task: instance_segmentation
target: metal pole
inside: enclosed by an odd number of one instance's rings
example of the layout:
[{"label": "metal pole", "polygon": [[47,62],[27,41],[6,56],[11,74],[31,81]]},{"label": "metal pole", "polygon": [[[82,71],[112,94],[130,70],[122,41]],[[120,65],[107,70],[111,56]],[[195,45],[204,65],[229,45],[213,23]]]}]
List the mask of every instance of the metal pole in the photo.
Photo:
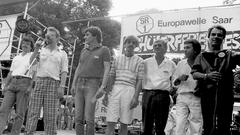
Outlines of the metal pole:
[{"label": "metal pole", "polygon": [[[17,51],[17,54],[19,54],[20,48],[21,43],[23,35],[21,32],[20,35]],[[24,13],[23,19],[26,19],[27,15],[27,14],[29,3],[27,1]]]}]

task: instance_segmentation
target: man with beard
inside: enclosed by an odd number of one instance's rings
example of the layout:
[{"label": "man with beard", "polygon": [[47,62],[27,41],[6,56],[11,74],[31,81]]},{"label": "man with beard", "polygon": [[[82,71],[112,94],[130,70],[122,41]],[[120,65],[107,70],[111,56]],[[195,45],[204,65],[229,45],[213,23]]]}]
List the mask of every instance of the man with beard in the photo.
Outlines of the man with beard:
[{"label": "man with beard", "polygon": [[[38,119],[40,115],[40,110],[43,105],[43,110],[44,128],[46,135],[57,135],[56,128],[57,130],[56,123],[56,117],[58,105],[59,98],[63,97],[65,84],[68,70],[68,60],[66,52],[63,51],[58,48],[57,44],[60,38],[60,34],[58,30],[53,27],[49,27],[45,36],[47,44],[43,45],[41,41],[37,42],[33,55],[31,57],[30,62],[34,61],[39,54],[39,62],[37,66],[36,83],[33,92],[32,90],[29,106],[28,113],[26,131],[27,129],[27,135],[31,135],[35,132],[37,124]],[[39,53],[40,47],[41,48],[40,55]]]},{"label": "man with beard", "polygon": [[195,93],[201,97],[201,103],[203,119],[203,135],[230,135],[230,126],[232,119],[232,115],[234,99],[233,94],[233,70],[236,66],[240,64],[240,54],[229,50],[223,50],[222,47],[224,40],[226,36],[226,32],[225,28],[219,25],[211,27],[208,31],[209,45],[209,51],[204,52],[198,55],[192,68],[192,74],[194,79],[198,80],[198,84],[196,88],[199,92]]},{"label": "man with beard", "polygon": [[32,54],[31,51],[33,50],[34,46],[34,42],[32,38],[28,37],[24,37],[22,40],[21,45],[22,52],[18,55],[12,60],[12,64],[6,80],[5,86],[3,90],[4,96],[0,109],[0,133],[1,135],[5,127],[8,117],[13,106],[16,104],[16,114],[17,114],[14,120],[15,121],[12,127],[11,134],[14,135],[19,135],[21,130],[22,125],[24,121],[25,115],[27,109],[30,90],[32,89],[32,82],[33,72],[28,72],[26,75],[25,72],[27,71],[30,64],[30,58]]}]

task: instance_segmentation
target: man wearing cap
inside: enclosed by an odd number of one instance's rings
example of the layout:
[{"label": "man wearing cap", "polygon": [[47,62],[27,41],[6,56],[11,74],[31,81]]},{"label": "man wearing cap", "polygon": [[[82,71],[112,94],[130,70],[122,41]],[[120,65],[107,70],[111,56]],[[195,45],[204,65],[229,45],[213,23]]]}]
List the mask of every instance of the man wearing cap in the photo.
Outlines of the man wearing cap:
[{"label": "man wearing cap", "polygon": [[32,38],[30,37],[24,37],[21,42],[21,45],[22,53],[13,58],[11,67],[7,77],[6,80],[5,86],[3,90],[4,96],[0,109],[0,133],[1,135],[6,125],[7,120],[11,110],[14,105],[16,104],[16,112],[17,116],[15,117],[15,121],[12,128],[11,133],[13,135],[19,135],[21,130],[22,125],[24,121],[25,115],[26,110],[28,105],[29,93],[32,88],[32,82],[33,72],[30,70],[26,75],[26,71],[28,70],[30,63],[30,58],[32,54],[31,51],[33,50],[34,42]]}]

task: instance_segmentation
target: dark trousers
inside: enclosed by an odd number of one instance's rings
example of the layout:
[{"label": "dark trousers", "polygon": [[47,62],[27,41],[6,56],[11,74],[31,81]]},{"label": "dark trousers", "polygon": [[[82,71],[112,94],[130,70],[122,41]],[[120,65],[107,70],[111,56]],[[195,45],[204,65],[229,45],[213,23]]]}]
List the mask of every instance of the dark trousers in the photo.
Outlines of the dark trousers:
[{"label": "dark trousers", "polygon": [[[230,130],[230,125],[232,120],[233,102],[233,96],[230,92],[228,93],[219,91],[216,95],[216,92],[214,91],[210,91],[212,92],[205,93],[201,98],[201,103],[203,119],[203,126],[204,132],[203,130],[203,135],[231,135]],[[217,94],[217,98],[216,96]]]},{"label": "dark trousers", "polygon": [[142,100],[142,111],[143,129],[143,135],[153,135],[154,133],[153,131],[157,132],[156,133],[156,135],[165,135],[164,131],[166,124],[168,116],[169,110],[170,100],[169,93],[168,91],[158,90],[144,90]]}]

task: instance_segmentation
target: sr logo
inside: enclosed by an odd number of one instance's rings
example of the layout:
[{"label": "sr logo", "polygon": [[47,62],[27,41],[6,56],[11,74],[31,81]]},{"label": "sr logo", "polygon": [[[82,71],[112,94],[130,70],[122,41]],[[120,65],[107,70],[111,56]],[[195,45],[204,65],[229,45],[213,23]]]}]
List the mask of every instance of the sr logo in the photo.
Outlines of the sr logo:
[{"label": "sr logo", "polygon": [[148,33],[150,32],[154,25],[154,20],[148,15],[144,15],[146,16],[142,16],[137,20],[136,25],[137,32],[138,30],[141,34]]}]

